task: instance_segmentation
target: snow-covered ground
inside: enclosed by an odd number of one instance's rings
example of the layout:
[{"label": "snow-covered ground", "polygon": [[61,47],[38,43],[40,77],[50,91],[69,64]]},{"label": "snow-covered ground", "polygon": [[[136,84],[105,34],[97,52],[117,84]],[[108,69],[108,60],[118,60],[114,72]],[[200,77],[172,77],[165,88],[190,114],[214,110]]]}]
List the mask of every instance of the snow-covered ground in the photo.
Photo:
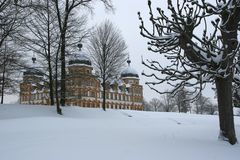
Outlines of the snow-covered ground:
[{"label": "snow-covered ground", "polygon": [[[218,116],[196,115],[172,113],[160,113],[120,110],[108,110],[105,112],[100,109],[90,109],[75,107],[63,107],[64,116],[60,116],[56,115],[54,107],[40,106],[6,105],[0,105],[0,159],[3,160],[238,160],[240,156],[240,144],[232,145],[217,139],[218,131]],[[235,122],[237,137],[240,141],[240,117],[235,117]]]}]

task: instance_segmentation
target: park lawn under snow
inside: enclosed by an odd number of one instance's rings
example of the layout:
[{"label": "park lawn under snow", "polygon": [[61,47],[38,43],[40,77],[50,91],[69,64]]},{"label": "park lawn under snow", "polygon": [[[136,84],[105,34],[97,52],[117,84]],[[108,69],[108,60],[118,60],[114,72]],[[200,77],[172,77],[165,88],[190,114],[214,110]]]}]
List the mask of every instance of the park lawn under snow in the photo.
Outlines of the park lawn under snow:
[{"label": "park lawn under snow", "polygon": [[[91,109],[76,107],[63,107],[63,116],[56,115],[54,107],[22,105],[0,105],[0,159],[3,160],[239,160],[240,156],[240,143],[233,146],[226,142],[218,140],[218,117],[214,116],[172,113],[158,113],[138,111],[120,110],[108,110],[105,112],[100,109]],[[240,140],[240,117],[235,117],[235,125],[238,139]]]}]

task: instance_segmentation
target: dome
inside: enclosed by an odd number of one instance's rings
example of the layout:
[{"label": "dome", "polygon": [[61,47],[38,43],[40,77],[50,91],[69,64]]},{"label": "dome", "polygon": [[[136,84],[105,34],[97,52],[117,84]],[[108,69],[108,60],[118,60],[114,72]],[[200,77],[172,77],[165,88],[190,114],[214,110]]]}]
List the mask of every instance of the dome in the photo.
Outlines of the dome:
[{"label": "dome", "polygon": [[69,65],[80,64],[84,65],[88,65],[91,66],[91,64],[92,64],[90,59],[87,53],[83,52],[81,49],[82,45],[80,45],[78,46],[80,51],[76,53],[73,54],[69,61]]},{"label": "dome", "polygon": [[27,76],[27,75],[31,76],[29,75],[33,76],[31,75],[38,76],[43,76],[44,74],[40,71],[39,71],[34,68],[31,68],[27,69],[24,73],[23,71],[23,75]]},{"label": "dome", "polygon": [[33,76],[31,75],[38,76],[43,76],[44,74],[39,70],[41,67],[42,66],[38,66],[40,65],[36,63],[36,58],[34,55],[32,58],[32,62],[33,62],[31,67],[27,68],[26,71],[23,72],[23,75],[30,75]]},{"label": "dome", "polygon": [[139,77],[137,71],[134,69],[130,67],[128,67],[122,71],[121,76],[122,77],[134,77],[138,78]]},{"label": "dome", "polygon": [[131,61],[129,60],[126,62],[128,63],[128,67],[122,71],[121,76],[122,77],[132,77],[139,78],[137,71],[130,66]]}]

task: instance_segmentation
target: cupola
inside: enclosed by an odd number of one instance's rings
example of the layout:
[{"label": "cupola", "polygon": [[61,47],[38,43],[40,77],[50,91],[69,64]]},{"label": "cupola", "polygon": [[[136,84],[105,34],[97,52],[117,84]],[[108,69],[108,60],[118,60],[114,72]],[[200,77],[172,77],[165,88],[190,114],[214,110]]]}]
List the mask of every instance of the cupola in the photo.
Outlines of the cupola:
[{"label": "cupola", "polygon": [[78,46],[79,50],[80,51],[76,53],[72,55],[72,56],[69,61],[69,65],[84,65],[91,66],[92,64],[90,59],[88,55],[87,53],[86,55],[86,53],[82,51],[82,44],[79,44]]},{"label": "cupola", "polygon": [[131,60],[129,59],[127,60],[128,66],[128,67],[122,71],[121,76],[122,78],[127,77],[139,78],[139,76],[136,70],[134,69],[130,66]]}]

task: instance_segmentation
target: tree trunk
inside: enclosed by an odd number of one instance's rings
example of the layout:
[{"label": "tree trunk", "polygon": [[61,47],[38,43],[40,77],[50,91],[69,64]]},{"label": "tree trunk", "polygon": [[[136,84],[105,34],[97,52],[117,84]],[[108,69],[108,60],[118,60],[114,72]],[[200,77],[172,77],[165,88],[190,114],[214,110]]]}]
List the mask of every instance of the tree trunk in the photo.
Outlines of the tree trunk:
[{"label": "tree trunk", "polygon": [[48,63],[50,64],[48,64],[49,68],[49,87],[50,93],[49,91],[50,101],[50,105],[54,105],[54,92],[53,89],[54,91],[53,87],[54,89],[53,85],[53,81],[52,70],[50,62],[51,64],[50,60]]},{"label": "tree trunk", "polygon": [[178,109],[178,112],[181,113],[181,105],[178,103],[180,103],[179,100],[177,105]]},{"label": "tree trunk", "polygon": [[60,99],[61,106],[65,106],[65,102],[66,94],[65,96],[66,90],[65,82],[66,76],[66,71],[65,56],[65,33],[62,33],[61,36],[61,42],[62,40],[61,47],[61,101]]},{"label": "tree trunk", "polygon": [[222,61],[222,67],[220,68],[224,69],[224,68],[228,69],[229,76],[223,79],[224,78],[216,78],[216,86],[218,95],[218,103],[219,113],[220,127],[221,131],[220,136],[227,138],[230,144],[234,145],[237,141],[235,133],[234,124],[233,109],[232,102],[233,104],[232,97],[232,90],[233,74],[233,70],[230,66],[234,65],[233,64],[233,57],[225,58],[237,49],[238,42],[237,39],[238,39],[237,34],[239,18],[240,18],[239,13],[239,8],[238,6],[237,10],[231,13],[231,17],[229,12],[222,12],[222,21],[221,30],[223,44],[225,45],[223,55],[224,61]]},{"label": "tree trunk", "polygon": [[6,54],[7,50],[6,52],[6,43],[5,45],[4,55],[3,62],[3,68],[2,79],[1,94],[1,104],[3,104],[4,99],[4,95],[5,83],[5,79],[6,65],[7,61]]},{"label": "tree trunk", "polygon": [[[59,3],[59,1],[55,1],[55,5],[56,7],[58,20],[60,33],[61,33],[61,40],[60,42],[61,46],[60,50],[61,68],[61,97],[60,102],[61,106],[65,106],[66,90],[65,79],[66,81],[66,70],[65,57],[66,39],[66,34],[68,21],[68,17],[71,11],[69,8],[69,4],[68,1],[66,1],[65,10],[63,15],[61,14],[58,3]],[[60,17],[64,17],[63,19]],[[73,9],[72,7],[71,9]]]},{"label": "tree trunk", "polygon": [[4,100],[4,96],[5,82],[5,60],[6,62],[5,57],[5,52],[4,54],[4,60],[3,67],[2,80],[1,93],[1,103],[2,105]]},{"label": "tree trunk", "polygon": [[56,64],[55,67],[56,65],[55,72],[56,72],[55,75],[55,92],[56,106],[57,113],[60,115],[62,115],[62,111],[60,107],[59,99],[58,94],[58,66],[57,68],[58,64],[58,52],[57,50],[55,64]]},{"label": "tree trunk", "polygon": [[51,35],[50,30],[50,17],[49,13],[50,15],[49,8],[49,0],[47,0],[47,6],[48,12],[47,19],[48,17],[47,26],[47,30],[48,36],[47,34],[48,42],[47,46],[48,54],[47,52],[48,56],[47,54],[48,58],[47,56],[48,63],[49,79],[49,87],[50,93],[49,91],[50,101],[50,105],[54,105],[54,95],[53,80],[52,70],[51,59],[51,38],[50,33]]},{"label": "tree trunk", "polygon": [[234,122],[233,112],[232,101],[232,76],[228,76],[228,78],[216,78],[217,97],[218,99],[219,118],[220,126],[220,136],[227,138],[230,144],[235,144],[237,141],[235,133]]},{"label": "tree trunk", "polygon": [[102,83],[103,91],[103,100],[102,107],[105,112],[106,110],[106,82],[103,78],[103,85]]}]

